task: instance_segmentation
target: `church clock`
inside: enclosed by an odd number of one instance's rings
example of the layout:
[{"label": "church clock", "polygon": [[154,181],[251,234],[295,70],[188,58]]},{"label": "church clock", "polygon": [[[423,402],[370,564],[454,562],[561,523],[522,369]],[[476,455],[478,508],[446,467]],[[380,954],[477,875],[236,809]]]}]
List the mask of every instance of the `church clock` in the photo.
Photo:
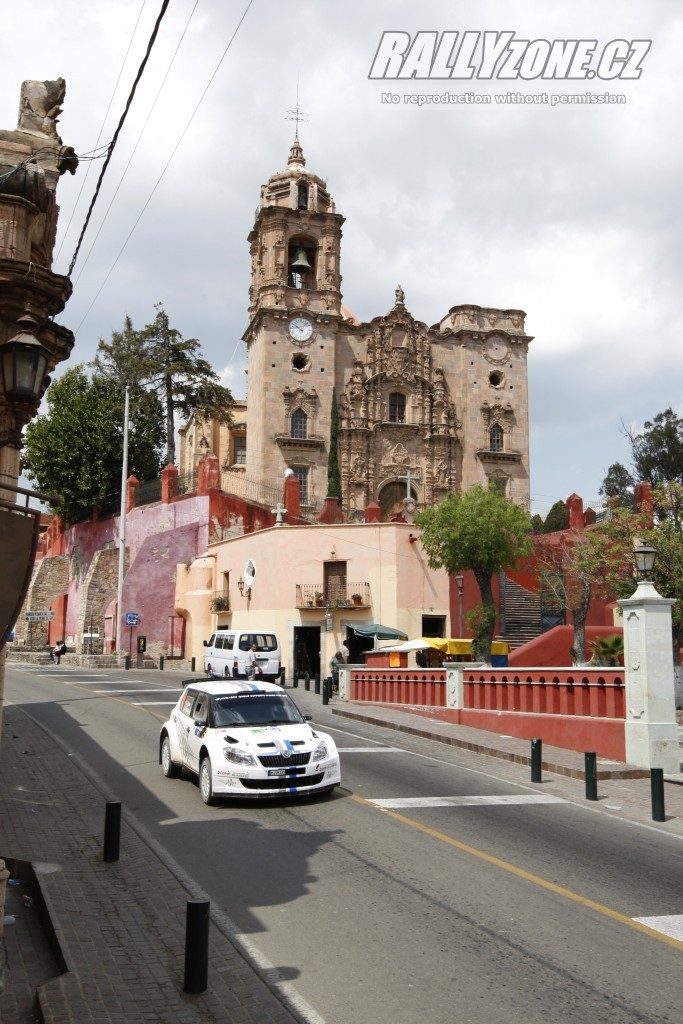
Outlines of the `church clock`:
[{"label": "church clock", "polygon": [[307,318],[303,316],[297,316],[290,320],[288,324],[288,332],[292,341],[304,344],[312,340],[314,328],[312,322]]}]

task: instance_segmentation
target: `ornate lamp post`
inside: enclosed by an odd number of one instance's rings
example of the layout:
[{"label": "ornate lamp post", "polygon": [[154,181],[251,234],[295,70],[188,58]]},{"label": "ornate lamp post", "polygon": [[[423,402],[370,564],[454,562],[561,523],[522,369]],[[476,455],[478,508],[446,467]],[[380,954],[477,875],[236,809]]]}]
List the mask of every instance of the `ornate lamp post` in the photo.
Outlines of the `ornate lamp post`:
[{"label": "ornate lamp post", "polygon": [[4,437],[0,437],[0,447],[10,446],[19,450],[22,446],[21,434],[24,427],[36,410],[50,380],[47,374],[50,354],[36,338],[35,333],[39,326],[38,322],[29,312],[17,321],[20,331],[0,347],[0,367],[3,391],[13,419],[13,425]]}]

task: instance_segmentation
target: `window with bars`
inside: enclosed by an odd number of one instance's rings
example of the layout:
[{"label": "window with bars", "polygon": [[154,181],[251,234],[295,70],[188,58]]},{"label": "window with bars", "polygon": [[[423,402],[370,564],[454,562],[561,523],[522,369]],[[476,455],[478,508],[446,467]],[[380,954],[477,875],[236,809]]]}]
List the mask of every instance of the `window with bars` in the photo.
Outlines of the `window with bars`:
[{"label": "window with bars", "polygon": [[237,435],[233,437],[233,456],[232,463],[236,465],[246,465],[246,435]]},{"label": "window with bars", "polygon": [[504,432],[502,428],[499,424],[495,424],[490,428],[489,437],[489,447],[491,451],[502,451],[504,446]]},{"label": "window with bars", "polygon": [[300,408],[294,411],[291,417],[291,437],[302,439],[307,439],[307,431],[308,417]]}]

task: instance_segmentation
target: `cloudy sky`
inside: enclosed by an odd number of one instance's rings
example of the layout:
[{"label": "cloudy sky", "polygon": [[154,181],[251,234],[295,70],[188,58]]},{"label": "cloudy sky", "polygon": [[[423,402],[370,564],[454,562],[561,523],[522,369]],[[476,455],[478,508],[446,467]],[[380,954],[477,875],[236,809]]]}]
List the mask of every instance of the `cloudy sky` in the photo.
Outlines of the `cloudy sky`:
[{"label": "cloudy sky", "polygon": [[[285,164],[295,130],[286,113],[298,103],[308,116],[299,133],[309,168],[325,178],[345,222],[342,257],[344,303],[364,321],[388,311],[400,282],[413,316],[433,325],[453,305],[465,303],[525,309],[532,342],[529,355],[532,508],[542,512],[574,491],[593,502],[609,464],[629,459],[621,423],[639,425],[670,405],[683,414],[683,307],[680,301],[683,156],[681,141],[683,15],[678,0],[624,0],[618,5],[582,0],[463,0],[459,3],[398,0],[251,0],[171,0],[113,157],[75,268],[73,297],[59,319],[77,333],[72,361],[87,361],[129,314],[136,328],[151,322],[160,301],[181,334],[201,340],[203,352],[237,397],[244,397],[249,234],[262,183]],[[32,0],[30,34],[20,4],[3,5],[0,128],[14,129],[22,80],[65,77],[68,91],[59,127],[63,141],[84,156],[111,141],[162,5],[160,0]],[[75,177],[61,179],[58,195],[61,212],[54,270],[67,272],[103,162],[83,159]],[[384,32],[404,32],[417,78],[368,78]],[[532,78],[562,40],[588,41],[587,78]],[[452,64],[462,44],[463,77],[430,79],[428,39],[418,32],[455,33],[442,62]],[[504,31],[511,40],[488,79],[484,78],[482,42],[505,44]],[[469,60],[464,57],[468,33],[482,32]],[[387,65],[389,73],[411,70],[397,55]],[[616,102],[566,102],[589,94]],[[590,63],[605,55],[597,78]],[[427,102],[448,94],[449,103]],[[514,102],[495,101],[510,92]]]}]

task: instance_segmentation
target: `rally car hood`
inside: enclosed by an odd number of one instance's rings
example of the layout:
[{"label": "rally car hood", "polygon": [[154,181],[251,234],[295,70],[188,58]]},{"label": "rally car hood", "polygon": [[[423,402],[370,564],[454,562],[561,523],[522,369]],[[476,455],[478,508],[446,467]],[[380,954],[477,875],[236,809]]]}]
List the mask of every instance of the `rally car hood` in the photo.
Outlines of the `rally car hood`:
[{"label": "rally car hood", "polygon": [[223,740],[259,754],[276,754],[291,751],[302,752],[312,750],[322,737],[307,724],[294,724],[233,727],[220,728],[216,731]]}]

